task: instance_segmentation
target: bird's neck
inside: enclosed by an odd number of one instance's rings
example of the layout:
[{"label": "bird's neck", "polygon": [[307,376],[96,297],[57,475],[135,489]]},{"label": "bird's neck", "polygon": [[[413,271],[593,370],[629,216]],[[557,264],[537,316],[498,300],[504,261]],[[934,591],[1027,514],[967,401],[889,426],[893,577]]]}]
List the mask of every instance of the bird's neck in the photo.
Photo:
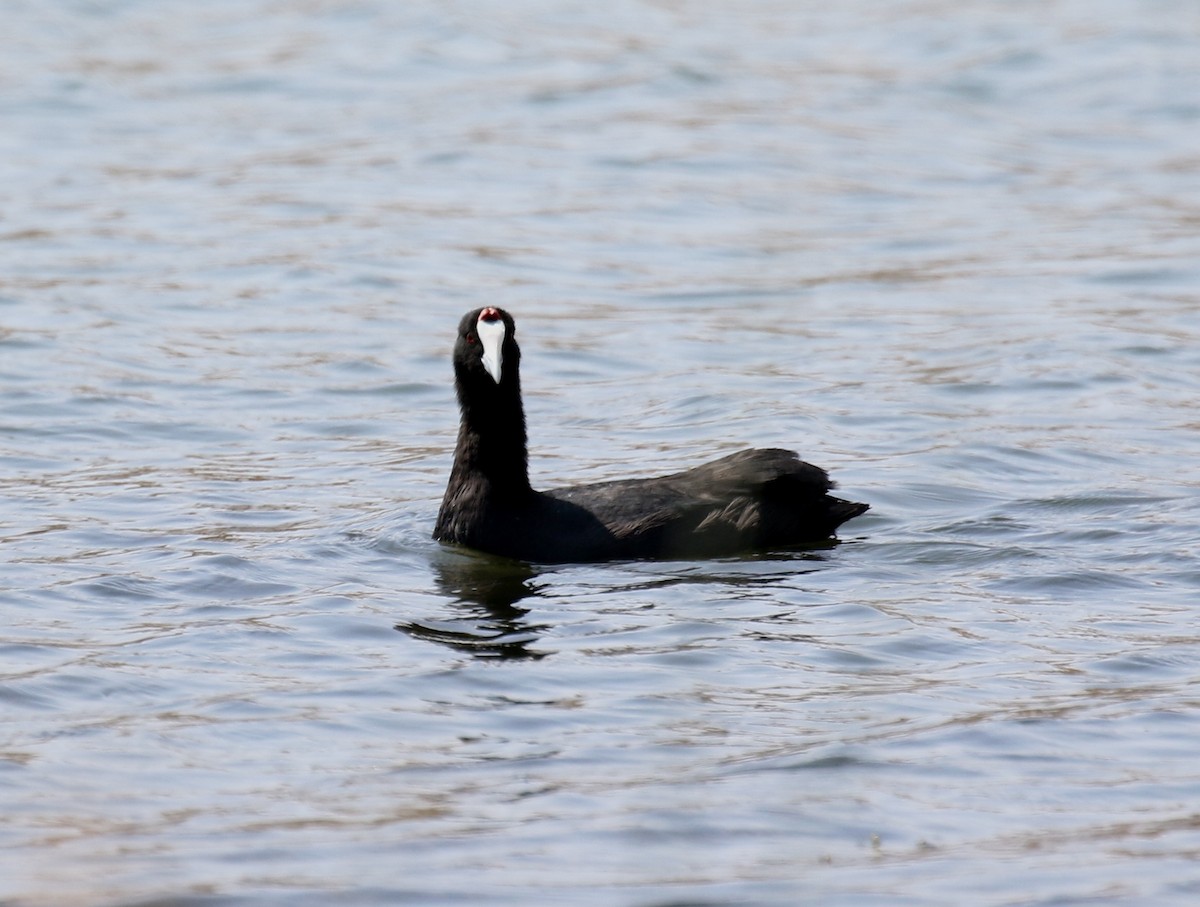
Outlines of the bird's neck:
[{"label": "bird's neck", "polygon": [[455,470],[464,474],[483,475],[495,493],[525,494],[529,492],[526,425],[518,381],[506,381],[505,385],[489,389],[490,393],[472,395],[460,394],[461,419],[455,454]]}]

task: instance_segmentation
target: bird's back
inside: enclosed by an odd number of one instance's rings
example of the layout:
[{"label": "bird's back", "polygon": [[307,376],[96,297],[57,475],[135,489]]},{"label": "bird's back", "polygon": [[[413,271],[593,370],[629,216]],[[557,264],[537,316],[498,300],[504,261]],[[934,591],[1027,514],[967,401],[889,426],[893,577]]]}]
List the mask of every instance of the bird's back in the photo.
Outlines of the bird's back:
[{"label": "bird's back", "polygon": [[842,523],[868,509],[868,505],[845,501],[827,494],[833,485],[824,470],[800,460],[794,452],[778,449],[747,449],[679,473],[652,478],[615,481],[553,489],[545,497],[588,511],[607,529],[621,557],[670,557],[717,556],[759,548],[784,547],[825,540]]}]

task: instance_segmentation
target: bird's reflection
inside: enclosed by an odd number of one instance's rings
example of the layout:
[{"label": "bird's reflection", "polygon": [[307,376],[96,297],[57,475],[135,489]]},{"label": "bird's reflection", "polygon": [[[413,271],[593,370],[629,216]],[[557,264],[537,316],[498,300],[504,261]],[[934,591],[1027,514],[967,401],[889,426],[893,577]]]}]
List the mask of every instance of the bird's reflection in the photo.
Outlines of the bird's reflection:
[{"label": "bird's reflection", "polygon": [[540,659],[551,653],[533,648],[545,626],[525,621],[530,609],[517,606],[517,602],[540,593],[535,581],[537,572],[527,564],[493,558],[468,552],[441,551],[432,564],[438,589],[451,599],[460,616],[446,620],[423,620],[400,623],[394,628],[417,639],[434,642],[486,659]]}]

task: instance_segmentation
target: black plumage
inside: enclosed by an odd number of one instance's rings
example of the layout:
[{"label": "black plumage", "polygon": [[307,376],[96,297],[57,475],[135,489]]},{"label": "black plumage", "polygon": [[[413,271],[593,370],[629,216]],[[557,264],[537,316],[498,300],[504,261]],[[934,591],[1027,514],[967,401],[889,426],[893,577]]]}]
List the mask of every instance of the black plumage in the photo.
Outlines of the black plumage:
[{"label": "black plumage", "polygon": [[828,494],[833,485],[824,470],[800,460],[794,452],[778,449],[747,449],[682,472],[656,477],[571,486],[538,493],[528,480],[526,427],[520,388],[519,353],[512,316],[496,307],[485,307],[466,314],[461,321],[453,357],[461,420],[453,466],[433,535],[435,539],[531,562],[578,562],[625,558],[683,558],[726,555],[757,549],[791,547],[828,540],[842,523],[866,511],[870,505],[846,501]]}]

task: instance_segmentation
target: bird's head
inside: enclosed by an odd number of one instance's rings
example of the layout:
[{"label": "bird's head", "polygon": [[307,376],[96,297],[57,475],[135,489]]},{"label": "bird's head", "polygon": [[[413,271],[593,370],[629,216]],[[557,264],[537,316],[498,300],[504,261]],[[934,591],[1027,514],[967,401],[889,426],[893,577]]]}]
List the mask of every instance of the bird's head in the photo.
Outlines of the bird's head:
[{"label": "bird's head", "polygon": [[515,323],[511,315],[498,307],[486,306],[466,314],[460,322],[454,356],[456,374],[460,381],[474,385],[479,383],[503,386],[516,383],[520,356],[520,351],[515,338]]}]

